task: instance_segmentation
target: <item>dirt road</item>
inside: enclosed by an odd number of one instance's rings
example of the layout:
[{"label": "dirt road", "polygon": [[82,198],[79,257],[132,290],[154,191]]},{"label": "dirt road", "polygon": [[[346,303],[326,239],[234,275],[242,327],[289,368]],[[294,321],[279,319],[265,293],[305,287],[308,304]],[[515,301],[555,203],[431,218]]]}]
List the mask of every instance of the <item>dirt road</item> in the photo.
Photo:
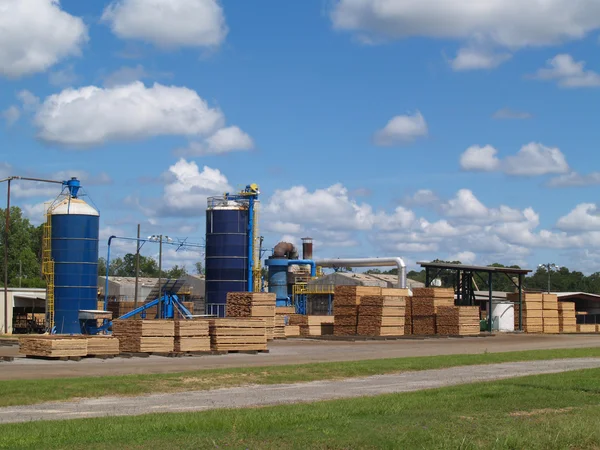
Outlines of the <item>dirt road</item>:
[{"label": "dirt road", "polygon": [[306,402],[415,391],[476,382],[511,378],[529,375],[554,373],[589,368],[600,368],[600,358],[582,358],[577,359],[508,363],[478,366],[460,367],[331,381],[324,381],[296,384],[267,385],[177,393],[161,394],[129,398],[109,397],[15,407],[0,408],[0,424],[32,421],[149,414],[154,413],[203,411],[222,408],[253,407],[289,403]]},{"label": "dirt road", "polygon": [[[303,363],[360,360],[416,356],[426,356],[456,354],[474,354],[486,352],[506,352],[511,351],[567,348],[600,347],[600,335],[541,335],[507,334],[498,336],[471,338],[456,338],[410,339],[394,341],[370,341],[348,342],[293,339],[269,343],[270,353],[254,355],[232,354],[220,356],[211,356],[180,358],[167,358],[155,356],[144,358],[102,360],[88,359],[77,362],[43,361],[19,358],[12,362],[0,362],[0,380],[91,376],[179,372],[183,371],[233,367],[298,364]],[[0,347],[0,355],[18,355],[17,348]]]}]

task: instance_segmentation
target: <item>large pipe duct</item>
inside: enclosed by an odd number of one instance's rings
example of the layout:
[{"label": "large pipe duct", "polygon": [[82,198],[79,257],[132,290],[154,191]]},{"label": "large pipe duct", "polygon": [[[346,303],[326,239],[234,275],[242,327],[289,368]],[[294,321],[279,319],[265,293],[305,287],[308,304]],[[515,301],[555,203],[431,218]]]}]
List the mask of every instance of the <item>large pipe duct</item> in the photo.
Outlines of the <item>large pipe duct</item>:
[{"label": "large pipe duct", "polygon": [[397,288],[407,288],[407,282],[406,265],[401,257],[395,257],[393,258],[366,258],[344,259],[327,259],[314,261],[317,266],[334,268],[341,267],[382,267],[395,265],[398,269],[398,279]]},{"label": "large pipe duct", "polygon": [[312,238],[308,237],[304,237],[306,238],[302,238],[302,253],[303,251],[302,259],[308,260],[312,260],[313,258],[313,242]]},{"label": "large pipe duct", "polygon": [[273,258],[277,258],[296,259],[298,258],[298,252],[296,248],[293,244],[286,242],[280,242],[274,247],[273,254]]}]

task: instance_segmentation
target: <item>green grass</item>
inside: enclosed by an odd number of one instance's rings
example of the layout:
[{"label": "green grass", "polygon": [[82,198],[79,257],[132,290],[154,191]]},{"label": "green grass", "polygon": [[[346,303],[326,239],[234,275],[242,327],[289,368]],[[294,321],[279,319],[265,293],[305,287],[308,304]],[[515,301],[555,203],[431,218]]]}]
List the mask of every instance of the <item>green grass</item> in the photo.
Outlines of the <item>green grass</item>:
[{"label": "green grass", "polygon": [[0,426],[0,448],[49,449],[198,449],[202,448],[267,449],[407,449],[417,448],[450,449],[600,449],[600,368],[552,375],[528,377],[403,394],[251,409],[223,410],[197,413],[159,414],[141,416],[28,423]]},{"label": "green grass", "polygon": [[256,384],[271,384],[303,382],[347,378],[410,371],[444,368],[449,367],[520,361],[586,357],[600,357],[600,348],[584,348],[580,349],[568,349],[476,354],[468,355],[449,355],[430,357],[417,357],[279,366],[244,368],[201,370],[178,373],[71,378],[1,381],[0,386],[0,406],[9,406],[39,403],[49,401],[60,401],[78,398],[108,396],[134,396],[152,393],[162,393],[209,389]]}]

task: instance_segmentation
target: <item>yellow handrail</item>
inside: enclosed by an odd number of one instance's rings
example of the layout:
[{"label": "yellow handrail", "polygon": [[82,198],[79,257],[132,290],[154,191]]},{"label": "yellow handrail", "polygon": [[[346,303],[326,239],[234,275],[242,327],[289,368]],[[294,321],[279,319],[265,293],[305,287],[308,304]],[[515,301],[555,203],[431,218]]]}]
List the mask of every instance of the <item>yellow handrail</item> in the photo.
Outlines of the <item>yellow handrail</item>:
[{"label": "yellow handrail", "polygon": [[49,207],[46,210],[46,220],[43,227],[42,258],[42,273],[46,282],[46,307],[47,329],[51,331],[54,326],[54,262],[52,258],[51,238],[52,234],[51,217],[51,211]]}]

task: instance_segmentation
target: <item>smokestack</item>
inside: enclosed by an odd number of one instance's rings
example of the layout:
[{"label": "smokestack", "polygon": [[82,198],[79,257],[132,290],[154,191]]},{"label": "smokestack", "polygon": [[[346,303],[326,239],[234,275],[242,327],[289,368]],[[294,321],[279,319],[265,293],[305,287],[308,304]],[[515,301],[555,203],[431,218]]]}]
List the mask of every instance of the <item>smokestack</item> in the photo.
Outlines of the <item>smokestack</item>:
[{"label": "smokestack", "polygon": [[303,259],[307,260],[312,260],[313,258],[313,242],[312,238],[308,237],[304,238],[302,238],[302,245]]}]

